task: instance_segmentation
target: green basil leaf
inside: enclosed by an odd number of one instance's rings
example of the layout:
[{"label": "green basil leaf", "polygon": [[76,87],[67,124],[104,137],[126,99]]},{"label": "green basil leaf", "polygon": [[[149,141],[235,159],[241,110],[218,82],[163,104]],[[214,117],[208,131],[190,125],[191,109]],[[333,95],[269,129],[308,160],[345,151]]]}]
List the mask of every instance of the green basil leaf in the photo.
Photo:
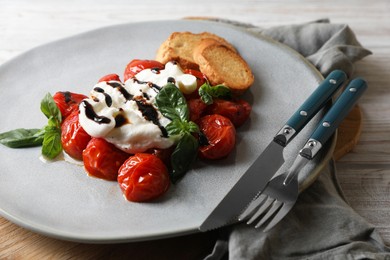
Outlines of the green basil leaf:
[{"label": "green basil leaf", "polygon": [[188,132],[193,133],[199,133],[199,128],[197,124],[191,121],[189,121],[188,123],[187,121],[187,126]]},{"label": "green basil leaf", "polygon": [[208,90],[210,87],[211,86],[206,83],[199,88],[198,92],[201,99],[205,104],[209,105],[213,103],[213,99],[211,95],[210,95]]},{"label": "green basil leaf", "polygon": [[62,116],[60,111],[53,99],[53,98],[50,93],[47,93],[43,99],[42,98],[41,104],[40,106],[41,110],[44,114],[51,122],[48,123],[51,125],[54,123],[54,124],[59,127],[62,120]]},{"label": "green basil leaf", "polygon": [[189,119],[189,111],[186,100],[180,90],[173,84],[168,84],[162,88],[156,97],[156,104],[161,113],[166,117],[172,120],[180,120],[185,121]]},{"label": "green basil leaf", "polygon": [[169,136],[180,135],[182,132],[182,121],[176,119],[172,121],[165,127],[167,131]]},{"label": "green basil leaf", "polygon": [[44,140],[43,138],[42,149],[42,155],[50,159],[53,159],[60,154],[62,150],[61,139],[61,132],[59,128],[51,126],[49,126],[49,125],[45,127]]},{"label": "green basil leaf", "polygon": [[227,87],[223,85],[219,85],[213,86],[210,85],[206,82],[200,87],[198,91],[202,101],[206,104],[209,105],[213,103],[213,98],[217,98],[226,99],[228,100],[232,98],[232,94],[230,89]]},{"label": "green basil leaf", "polygon": [[199,132],[199,128],[197,124],[191,121],[181,121],[177,119],[172,121],[166,126],[166,129],[168,133],[170,136],[183,134],[186,133],[190,133]]},{"label": "green basil leaf", "polygon": [[180,179],[189,169],[196,158],[198,149],[198,142],[196,138],[189,133],[185,133],[180,140],[172,154],[171,159],[172,171],[170,175],[171,181],[174,183]]},{"label": "green basil leaf", "polygon": [[11,131],[5,132],[0,134],[0,143],[8,147],[13,148],[17,148],[30,147],[39,146],[43,143],[44,130],[40,129],[28,129],[20,128]]}]

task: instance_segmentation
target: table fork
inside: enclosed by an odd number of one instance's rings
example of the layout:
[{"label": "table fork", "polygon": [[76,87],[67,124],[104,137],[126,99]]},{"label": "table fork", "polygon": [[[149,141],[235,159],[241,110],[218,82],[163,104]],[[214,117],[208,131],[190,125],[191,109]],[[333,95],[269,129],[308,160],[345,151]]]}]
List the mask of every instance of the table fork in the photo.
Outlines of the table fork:
[{"label": "table fork", "polygon": [[284,173],[273,177],[262,192],[255,198],[238,218],[239,221],[250,218],[246,223],[250,225],[256,221],[255,228],[264,227],[263,231],[266,232],[278,223],[291,209],[294,205],[299,195],[299,190],[298,175],[302,168],[311,160],[312,160],[325,143],[335,131],[339,125],[355,104],[367,88],[367,83],[362,79],[358,78],[351,81],[343,92],[323,118],[295,159],[290,169]]}]

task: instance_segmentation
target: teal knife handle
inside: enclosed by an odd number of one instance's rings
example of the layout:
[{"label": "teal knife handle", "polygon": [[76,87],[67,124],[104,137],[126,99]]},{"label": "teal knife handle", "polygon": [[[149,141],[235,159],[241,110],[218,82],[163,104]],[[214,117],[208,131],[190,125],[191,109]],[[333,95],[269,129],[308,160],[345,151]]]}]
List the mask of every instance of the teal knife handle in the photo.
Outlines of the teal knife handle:
[{"label": "teal knife handle", "polygon": [[367,84],[362,78],[358,78],[351,81],[346,88],[320,122],[318,126],[311,136],[310,139],[317,141],[321,144],[325,143],[335,131],[344,118],[346,117],[353,107],[359,98],[360,98],[367,88]]},{"label": "teal knife handle", "polygon": [[[335,70],[330,73],[321,83],[314,92],[310,95],[296,112],[289,119],[286,124],[290,127],[295,130],[294,135],[298,134],[307,123],[317,114],[320,109],[324,107],[327,102],[331,99],[334,94],[344,82],[347,78],[346,74],[340,70]],[[287,140],[287,142],[292,140],[293,139]]]}]

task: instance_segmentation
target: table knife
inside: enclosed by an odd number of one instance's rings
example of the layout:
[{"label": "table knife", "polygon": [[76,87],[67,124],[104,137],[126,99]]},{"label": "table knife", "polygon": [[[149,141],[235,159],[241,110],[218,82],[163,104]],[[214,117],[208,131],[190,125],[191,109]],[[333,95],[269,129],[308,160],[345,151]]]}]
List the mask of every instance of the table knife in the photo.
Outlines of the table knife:
[{"label": "table knife", "polygon": [[346,74],[340,70],[335,70],[328,75],[290,118],[277,134],[273,138],[269,144],[261,154],[248,169],[206,219],[199,228],[200,231],[206,231],[218,228],[232,223],[243,210],[256,196],[259,192],[263,190],[268,182],[274,175],[284,162],[283,151],[286,146],[304,127],[331,99],[334,94],[343,84],[347,78]]}]

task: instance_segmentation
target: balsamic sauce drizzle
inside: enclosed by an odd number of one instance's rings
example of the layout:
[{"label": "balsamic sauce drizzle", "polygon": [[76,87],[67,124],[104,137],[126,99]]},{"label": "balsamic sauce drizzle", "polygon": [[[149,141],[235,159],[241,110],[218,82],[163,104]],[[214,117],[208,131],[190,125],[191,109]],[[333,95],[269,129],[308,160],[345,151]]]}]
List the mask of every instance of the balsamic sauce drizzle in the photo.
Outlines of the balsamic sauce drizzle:
[{"label": "balsamic sauce drizzle", "polygon": [[129,123],[127,118],[122,114],[118,114],[115,118],[115,128],[118,128],[128,123]]},{"label": "balsamic sauce drizzle", "polygon": [[108,124],[112,121],[109,118],[102,116],[97,115],[93,109],[92,105],[87,101],[85,100],[84,99],[81,103],[81,104],[85,109],[85,113],[87,118],[99,124]]},{"label": "balsamic sauce drizzle", "polygon": [[105,97],[105,101],[107,106],[110,107],[112,106],[112,100],[111,96],[104,92],[104,89],[103,89],[99,87],[95,87],[94,90],[95,91],[101,93],[103,93]]},{"label": "balsamic sauce drizzle", "polygon": [[145,103],[142,99],[135,99],[135,101],[144,118],[149,121],[150,121],[159,127],[162,133],[162,137],[168,137],[168,135],[167,131],[160,123],[158,119],[158,114],[155,108],[150,104]]},{"label": "balsamic sauce drizzle", "polygon": [[[158,113],[156,109],[153,105],[146,103],[146,99],[147,100],[151,99],[147,93],[142,93],[142,97],[138,96],[135,97],[127,91],[121,83],[109,81],[105,83],[112,87],[117,89],[124,96],[126,100],[134,100],[136,103],[139,110],[144,118],[149,121],[158,126],[162,133],[162,137],[168,138],[168,133],[166,129],[160,124],[158,117]],[[85,113],[87,118],[99,124],[107,124],[111,122],[109,118],[102,116],[97,115],[92,106],[88,101],[85,100],[80,103],[85,109]],[[130,123],[123,113],[123,109],[119,108],[121,113],[115,116],[115,128],[120,127],[128,123]],[[104,89],[95,86],[94,91],[104,94],[106,103],[109,108],[112,104],[112,100],[111,96],[105,93]],[[148,84],[148,86],[158,92],[163,88],[153,83],[144,81],[140,81],[134,77],[133,80],[139,84]],[[160,73],[158,68],[152,69],[154,73]],[[173,78],[169,78],[167,82],[172,82]],[[93,101],[100,102],[96,97]]]},{"label": "balsamic sauce drizzle", "polygon": [[65,102],[68,103],[72,101],[71,93],[68,91],[63,91],[65,92],[61,92],[64,97]]},{"label": "balsamic sauce drizzle", "polygon": [[123,86],[121,83],[116,82],[112,82],[108,81],[110,82],[106,82],[106,84],[112,87],[117,89],[117,90],[121,92],[121,93],[125,98],[127,100],[131,100],[133,97],[134,96],[127,92],[127,91]]},{"label": "balsamic sauce drizzle", "polygon": [[151,71],[155,74],[160,74],[160,68],[156,67],[157,68],[151,68]]},{"label": "balsamic sauce drizzle", "polygon": [[171,83],[175,84],[176,82],[175,78],[171,77],[168,77],[167,82],[167,83]]},{"label": "balsamic sauce drizzle", "polygon": [[132,77],[133,81],[139,84],[146,84],[151,88],[155,90],[157,92],[158,92],[163,88],[159,86],[158,85],[151,82],[143,81],[138,80],[137,78],[133,77],[133,79]]}]

